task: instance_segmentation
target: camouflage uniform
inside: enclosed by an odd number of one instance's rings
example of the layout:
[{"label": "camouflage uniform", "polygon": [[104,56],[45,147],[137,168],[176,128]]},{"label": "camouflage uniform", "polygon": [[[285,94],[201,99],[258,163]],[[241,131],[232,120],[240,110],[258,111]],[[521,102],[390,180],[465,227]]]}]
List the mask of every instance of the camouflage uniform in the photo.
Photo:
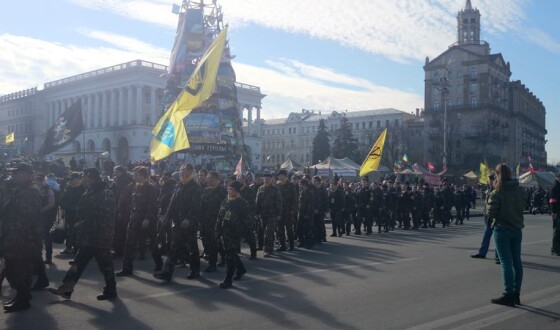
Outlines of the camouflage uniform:
[{"label": "camouflage uniform", "polygon": [[[172,195],[176,185],[176,180],[170,179],[163,184],[160,188],[158,199],[158,205],[159,215],[164,216],[167,212]],[[168,221],[160,221],[159,224],[158,231],[159,235],[158,238],[162,245],[162,249],[167,253],[170,248],[172,236],[171,223]]]},{"label": "camouflage uniform", "polygon": [[226,277],[224,281],[231,285],[234,273],[237,271],[239,277],[246,272],[246,270],[238,254],[240,247],[240,242],[243,235],[244,228],[250,225],[251,219],[249,205],[243,198],[239,197],[233,199],[226,198],[221,204],[214,231],[223,242],[225,252],[226,272]]},{"label": "camouflage uniform", "polygon": [[[359,235],[361,234],[361,230],[362,224],[368,224],[371,216],[370,214],[371,192],[370,188],[366,186],[360,188],[357,192],[357,207],[358,209],[357,218],[354,226],[356,230],[356,234]],[[371,227],[366,229],[371,229]]]},{"label": "camouflage uniform", "polygon": [[130,175],[124,174],[116,178],[109,189],[114,193],[117,205],[118,203],[115,222],[115,229],[113,247],[116,257],[122,257],[126,240],[127,230],[128,223],[130,219],[130,206],[132,197],[131,194],[133,181]]},{"label": "camouflage uniform", "polygon": [[74,249],[76,246],[76,231],[74,227],[77,219],[79,204],[81,197],[85,192],[85,187],[81,185],[76,187],[68,186],[65,190],[63,194],[61,203],[61,207],[64,211],[64,223],[66,231],[66,248],[70,249]]},{"label": "camouflage uniform", "polygon": [[277,237],[280,243],[280,247],[279,250],[286,250],[286,231],[289,242],[289,249],[293,251],[295,235],[293,229],[293,225],[295,221],[295,217],[297,212],[297,198],[298,198],[294,184],[287,180],[285,183],[281,182],[277,185],[279,189],[282,200],[282,208],[280,221],[277,225]]},{"label": "camouflage uniform", "polygon": [[17,185],[5,200],[5,205],[1,205],[0,220],[1,229],[0,232],[0,257],[5,258],[5,276],[12,287],[16,289],[18,298],[26,302],[31,299],[30,289],[32,282],[33,260],[37,258],[37,253],[41,251],[41,192],[33,184]]},{"label": "camouflage uniform", "polygon": [[[133,263],[138,246],[144,233],[150,242],[150,246],[154,260],[156,269],[161,268],[162,261],[160,256],[155,253],[155,245],[157,222],[157,188],[149,182],[133,184],[132,193],[131,214],[127,229],[127,233],[123,259],[123,270],[131,272],[133,268]],[[143,221],[148,219],[149,223],[147,228],[143,228]]]},{"label": "camouflage uniform", "polygon": [[399,228],[403,227],[407,230],[410,229],[410,212],[412,205],[411,195],[410,191],[401,191],[399,198],[398,197],[399,203],[398,213],[399,215]]},{"label": "camouflage uniform", "polygon": [[104,277],[105,283],[104,294],[116,294],[116,284],[113,264],[110,254],[114,234],[115,208],[116,203],[114,192],[104,188],[102,183],[98,182],[95,186],[87,190],[85,194],[81,197],[76,226],[76,243],[79,249],[75,257],[75,261],[64,277],[62,286],[58,290],[62,292],[73,292],[74,287],[80,278],[88,263],[95,258],[99,268]]},{"label": "camouflage uniform", "polygon": [[240,196],[247,201],[249,206],[250,212],[250,217],[249,221],[244,228],[243,235],[247,244],[248,244],[250,248],[251,258],[256,258],[256,253],[257,249],[256,242],[256,237],[255,233],[257,226],[256,221],[254,215],[256,208],[256,200],[257,188],[253,185],[249,186],[245,185],[240,189]]},{"label": "camouflage uniform", "polygon": [[456,217],[455,224],[463,224],[464,218],[464,209],[466,204],[464,191],[457,189],[454,193],[454,205],[456,213]]},{"label": "camouflage uniform", "polygon": [[300,189],[298,204],[298,234],[301,240],[301,246],[305,246],[307,248],[312,248],[313,244],[313,229],[314,223],[313,223],[315,214],[313,190],[310,187],[304,191],[303,189]]},{"label": "camouflage uniform", "polygon": [[216,266],[219,247],[219,243],[215,232],[217,219],[219,214],[222,203],[227,197],[227,190],[222,184],[215,187],[206,187],[202,195],[201,208],[203,211],[200,218],[201,222],[201,235],[205,253],[209,256],[209,266],[214,267]]},{"label": "camouflage uniform", "polygon": [[276,227],[277,218],[281,217],[282,207],[282,198],[279,189],[273,185],[267,186],[264,185],[259,187],[256,198],[256,211],[261,220],[264,231],[264,252],[273,253],[274,241],[274,234]]},{"label": "camouflage uniform", "polygon": [[328,196],[329,200],[329,208],[331,220],[332,227],[332,231],[331,237],[337,236],[342,236],[345,231],[343,223],[343,213],[345,208],[344,197],[344,193],[341,187],[337,187],[334,191],[330,191]]},{"label": "camouflage uniform", "polygon": [[115,256],[119,257],[123,256],[126,242],[126,238],[128,223],[129,223],[132,210],[132,192],[134,187],[134,183],[130,183],[120,191],[120,196],[115,195],[117,199],[115,220],[115,231],[113,245]]},{"label": "camouflage uniform", "polygon": [[314,197],[314,206],[315,210],[314,225],[314,235],[315,243],[319,244],[326,241],[326,233],[325,224],[324,220],[326,211],[328,210],[329,204],[328,194],[326,189],[322,184],[319,188],[311,184],[310,187],[313,191]]},{"label": "camouflage uniform", "polygon": [[383,192],[382,190],[379,186],[371,190],[371,211],[373,218],[375,221],[377,225],[379,234],[381,232],[381,228],[383,225],[382,211],[383,205]]},{"label": "camouflage uniform", "polygon": [[354,193],[353,193],[350,188],[344,190],[344,202],[345,206],[343,214],[343,225],[346,235],[350,235],[351,226],[354,221],[353,216],[354,212],[356,208],[356,203]]},{"label": "camouflage uniform", "polygon": [[[170,280],[173,273],[181,251],[185,245],[188,247],[190,267],[191,273],[188,278],[195,278],[199,276],[200,268],[200,259],[197,238],[201,208],[201,202],[202,190],[198,184],[192,178],[185,182],[179,182],[176,187],[170,202],[167,214],[167,221],[172,221],[173,227],[172,242],[168,257],[165,264],[163,273],[158,276],[165,280]],[[187,220],[188,224],[187,228],[183,229],[181,225],[184,220]]]}]

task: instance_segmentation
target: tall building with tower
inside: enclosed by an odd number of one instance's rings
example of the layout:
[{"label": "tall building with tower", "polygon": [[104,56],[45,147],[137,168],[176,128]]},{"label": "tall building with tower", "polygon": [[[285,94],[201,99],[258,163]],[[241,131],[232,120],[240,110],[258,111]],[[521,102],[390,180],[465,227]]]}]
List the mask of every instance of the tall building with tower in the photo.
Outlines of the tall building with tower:
[{"label": "tall building with tower", "polygon": [[464,8],[457,13],[457,41],[441,54],[432,60],[427,58],[424,66],[425,76],[425,104],[424,158],[453,169],[476,169],[481,161],[487,160],[491,165],[503,162],[513,165],[532,162],[533,166],[545,166],[547,161],[546,146],[545,105],[520,81],[511,81],[512,72],[510,63],[506,61],[501,53],[492,53],[488,42],[481,40],[481,12],[467,0]]}]

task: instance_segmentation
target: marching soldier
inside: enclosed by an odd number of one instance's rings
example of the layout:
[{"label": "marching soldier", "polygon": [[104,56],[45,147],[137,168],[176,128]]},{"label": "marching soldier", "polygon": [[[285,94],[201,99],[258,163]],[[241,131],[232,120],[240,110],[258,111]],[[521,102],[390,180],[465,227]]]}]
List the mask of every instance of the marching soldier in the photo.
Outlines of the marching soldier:
[{"label": "marching soldier", "polygon": [[412,225],[412,229],[418,229],[420,225],[421,219],[422,213],[421,215],[422,205],[422,197],[420,192],[417,186],[413,184],[412,189],[412,190],[410,194],[411,206],[410,212],[411,212],[413,227]]},{"label": "marching soldier", "polygon": [[[158,207],[160,219],[165,217],[167,212],[172,195],[175,188],[176,182],[172,177],[172,173],[168,172],[165,172],[162,177],[160,181],[160,189],[158,199]],[[164,221],[158,221],[158,230],[159,236],[158,238],[161,242],[163,251],[166,253],[169,251],[171,243],[172,236],[171,223]]]},{"label": "marching soldier", "polygon": [[163,272],[155,273],[154,277],[166,282],[170,282],[181,251],[186,244],[189,251],[190,273],[186,279],[197,279],[200,275],[200,257],[197,239],[198,225],[198,221],[200,214],[200,207],[202,191],[199,185],[193,178],[194,167],[190,164],[186,164],[181,167],[180,172],[181,176],[170,202],[166,217],[166,221],[172,221],[173,227],[171,248],[167,259],[165,263]]},{"label": "marching soldier", "polygon": [[329,208],[331,220],[332,228],[332,232],[331,237],[342,236],[345,231],[343,223],[345,207],[344,200],[344,193],[341,187],[338,186],[338,179],[336,179],[331,182],[328,196],[329,202]]},{"label": "marching soldier", "polygon": [[202,211],[201,214],[201,234],[205,253],[208,255],[209,266],[205,270],[205,272],[212,272],[216,271],[219,244],[216,235],[216,223],[222,203],[227,197],[228,193],[226,188],[220,184],[220,176],[217,172],[213,171],[209,173],[207,180],[207,186],[204,190],[202,195],[201,206]]},{"label": "marching soldier", "polygon": [[378,233],[380,233],[383,221],[381,215],[382,215],[383,199],[383,192],[378,183],[372,183],[371,196],[371,200],[370,207],[374,222],[375,221],[378,228]]},{"label": "marching soldier", "polygon": [[31,165],[24,163],[19,163],[11,170],[15,186],[6,199],[4,204],[0,205],[0,257],[4,258],[5,266],[4,274],[10,284],[16,291],[15,297],[4,303],[4,312],[17,312],[30,308],[33,263],[41,249],[41,193],[37,187],[32,184],[33,170]]},{"label": "marching soldier", "polygon": [[313,230],[315,213],[313,192],[310,187],[311,183],[305,178],[300,181],[300,189],[298,204],[298,231],[301,241],[298,247],[304,247],[310,250],[313,246]]},{"label": "marching soldier", "polygon": [[398,199],[399,200],[398,204],[399,206],[398,210],[399,218],[399,228],[404,227],[405,231],[410,229],[410,213],[412,202],[408,184],[402,184],[401,187],[401,191],[400,195]]},{"label": "marching soldier", "polygon": [[249,206],[247,201],[240,197],[239,193],[241,189],[242,185],[239,181],[233,181],[228,185],[227,198],[221,203],[215,228],[217,235],[223,242],[225,252],[226,274],[225,279],[220,283],[220,287],[224,289],[232,287],[233,280],[239,280],[247,271],[238,254],[243,231],[243,228],[248,226],[251,218]]},{"label": "marching soldier", "polygon": [[70,299],[76,285],[87,265],[92,258],[96,259],[99,269],[105,278],[105,287],[102,294],[97,296],[97,300],[105,300],[117,298],[116,284],[113,264],[110,253],[113,240],[115,220],[115,196],[111,191],[105,188],[98,170],[94,168],[84,170],[84,181],[87,189],[85,194],[81,197],[77,226],[77,243],[79,250],[75,257],[75,261],[64,277],[62,285],[56,289],[52,288],[48,291],[65,299]]},{"label": "marching soldier", "polygon": [[276,227],[276,223],[280,221],[282,210],[282,198],[279,189],[272,184],[272,175],[268,174],[264,174],[264,186],[259,187],[256,198],[256,209],[262,225],[264,234],[264,257],[268,258],[273,255],[274,241],[274,235]]},{"label": "marching soldier", "polygon": [[356,207],[356,202],[355,197],[350,184],[348,181],[345,181],[343,185],[344,197],[344,204],[345,206],[343,214],[343,225],[347,236],[350,235],[351,226],[354,221],[353,217]]},{"label": "marching soldier", "polygon": [[368,177],[365,176],[361,178],[361,185],[356,194],[357,206],[357,217],[356,221],[354,225],[355,229],[355,235],[361,235],[361,229],[362,223],[367,223],[368,221],[370,211],[371,193],[368,182]]},{"label": "marching soldier", "polygon": [[277,187],[279,188],[282,199],[282,209],[280,221],[277,225],[277,233],[280,246],[276,251],[286,251],[286,231],[289,244],[289,251],[294,251],[294,243],[295,235],[293,229],[293,225],[295,221],[295,217],[297,212],[297,196],[296,189],[293,183],[288,180],[288,174],[286,170],[281,170],[277,173],[278,179]]},{"label": "marching soldier", "polygon": [[246,242],[249,246],[250,250],[250,259],[257,259],[256,251],[257,251],[255,230],[256,228],[256,221],[254,216],[256,208],[256,196],[257,190],[254,185],[251,184],[250,176],[241,175],[239,181],[242,185],[240,192],[240,195],[244,200],[248,202],[249,206],[250,221],[246,225],[244,228],[243,233]]},{"label": "marching soldier", "polygon": [[113,247],[115,258],[122,258],[124,251],[124,246],[126,242],[127,227],[130,219],[130,203],[132,198],[131,194],[132,186],[130,186],[133,182],[132,177],[126,172],[125,168],[121,166],[117,166],[114,170],[115,176],[110,189],[112,190],[116,199],[117,207],[115,229]]},{"label": "marching soldier", "polygon": [[320,244],[327,241],[326,236],[326,230],[324,220],[326,211],[328,210],[328,194],[326,188],[323,186],[321,178],[318,176],[314,176],[312,180],[313,191],[315,199],[314,204],[315,209],[314,228],[314,236],[316,244]]},{"label": "marching soldier", "polygon": [[430,220],[430,214],[432,210],[434,203],[434,193],[432,189],[430,188],[428,183],[425,183],[424,186],[422,193],[422,207],[421,205],[422,228],[428,228],[429,225],[431,225]]},{"label": "marching soldier", "polygon": [[125,276],[131,276],[133,273],[133,263],[138,245],[143,232],[147,233],[147,237],[150,242],[151,249],[156,271],[161,271],[162,263],[161,257],[155,251],[157,224],[157,188],[148,181],[149,175],[149,170],[145,167],[138,167],[134,169],[134,185],[132,191],[132,210],[128,227],[123,259],[123,269],[115,275],[118,277]]},{"label": "marching soldier", "polygon": [[435,227],[436,223],[440,222],[442,225],[442,227],[446,227],[447,223],[445,219],[444,203],[445,203],[443,194],[439,187],[435,187],[434,197],[433,210],[433,219],[432,226],[430,227]]}]

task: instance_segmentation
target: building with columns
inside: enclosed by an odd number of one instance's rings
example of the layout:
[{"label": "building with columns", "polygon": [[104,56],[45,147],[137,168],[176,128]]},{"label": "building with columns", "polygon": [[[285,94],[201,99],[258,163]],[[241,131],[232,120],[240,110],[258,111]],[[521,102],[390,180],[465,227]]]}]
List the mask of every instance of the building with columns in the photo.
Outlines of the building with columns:
[{"label": "building with columns", "polygon": [[[397,128],[405,126],[407,122],[416,116],[396,109],[385,109],[358,111],[334,111],[324,114],[320,111],[308,110],[303,109],[300,113],[291,112],[287,118],[263,120],[261,128],[262,138],[262,166],[268,168],[275,168],[284,162],[289,157],[303,166],[311,166],[313,141],[316,135],[320,120],[324,120],[328,132],[332,133],[339,128],[342,117],[346,117],[352,129],[352,134],[358,141],[359,145],[366,148],[368,152],[382,130],[387,127]],[[394,147],[396,152],[401,154],[407,151],[406,141],[402,139]]]},{"label": "building with columns", "polygon": [[509,81],[512,74],[510,63],[506,61],[501,53],[492,53],[488,42],[480,40],[480,12],[467,0],[464,8],[457,14],[457,41],[433,60],[427,59],[424,67],[425,75],[424,119],[425,125],[423,148],[424,159],[443,165],[444,157],[448,167],[464,170],[478,170],[479,163],[485,160],[493,165],[503,161],[513,167],[519,163],[527,165],[530,159],[534,166],[546,166],[545,136],[547,132],[545,122],[546,110],[541,101],[526,87],[519,81]]},{"label": "building with columns", "polygon": [[[0,133],[4,135],[15,132],[16,140],[14,144],[27,153],[36,153],[43,143],[47,129],[52,126],[57,118],[74,102],[81,101],[85,129],[81,135],[72,143],[48,156],[47,159],[62,158],[67,160],[73,156],[80,160],[85,155],[87,165],[92,165],[95,159],[103,152],[109,152],[113,160],[118,164],[149,159],[149,149],[152,136],[151,130],[163,112],[162,100],[167,70],[167,66],[140,60],[133,61],[45,83],[42,91],[35,88],[6,95],[0,97]],[[247,114],[248,119],[252,119],[255,109],[257,120],[253,122],[260,122],[262,94],[259,87],[236,82],[240,108],[240,116]]]}]

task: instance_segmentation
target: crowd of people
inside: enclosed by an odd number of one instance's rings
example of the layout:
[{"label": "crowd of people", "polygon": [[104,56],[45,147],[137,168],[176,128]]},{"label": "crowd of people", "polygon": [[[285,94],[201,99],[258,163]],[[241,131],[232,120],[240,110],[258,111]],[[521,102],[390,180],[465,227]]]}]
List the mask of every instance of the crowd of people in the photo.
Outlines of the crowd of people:
[{"label": "crowd of people", "polygon": [[[476,207],[476,191],[468,185],[455,185],[445,182],[440,186],[432,187],[426,183],[412,184],[388,180],[370,183],[367,176],[354,183],[336,177],[332,180],[280,170],[275,174],[224,176],[215,171],[197,170],[190,164],[183,164],[177,172],[166,171],[159,177],[144,163],[131,169],[117,165],[110,181],[98,168],[87,168],[81,172],[71,171],[60,178],[55,173],[42,174],[26,163],[20,163],[11,169],[13,184],[1,186],[0,199],[2,209],[0,239],[0,254],[6,260],[3,274],[17,293],[14,298],[3,305],[6,312],[28,309],[32,290],[42,290],[51,286],[44,266],[52,263],[52,229],[63,223],[65,249],[60,253],[73,256],[70,268],[59,286],[48,291],[69,300],[87,264],[95,258],[105,281],[104,291],[96,298],[103,300],[117,298],[116,277],[133,276],[135,258],[145,259],[148,251],[154,262],[154,278],[164,282],[171,281],[176,267],[188,264],[190,271],[187,278],[192,280],[201,276],[201,272],[216,272],[219,266],[226,266],[225,278],[220,284],[220,288],[229,289],[235,280],[241,279],[247,271],[239,255],[242,241],[249,245],[250,259],[256,259],[260,250],[265,258],[298,248],[312,249],[328,240],[325,218],[329,217],[332,224],[331,237],[379,233],[386,233],[396,229],[413,230],[439,226],[461,225],[470,218],[470,209]],[[112,260],[122,260],[122,268],[115,272]],[[207,260],[205,269],[201,269],[201,260]],[[36,275],[36,281],[32,284],[32,275]],[[203,250],[199,251],[199,239]]]}]

